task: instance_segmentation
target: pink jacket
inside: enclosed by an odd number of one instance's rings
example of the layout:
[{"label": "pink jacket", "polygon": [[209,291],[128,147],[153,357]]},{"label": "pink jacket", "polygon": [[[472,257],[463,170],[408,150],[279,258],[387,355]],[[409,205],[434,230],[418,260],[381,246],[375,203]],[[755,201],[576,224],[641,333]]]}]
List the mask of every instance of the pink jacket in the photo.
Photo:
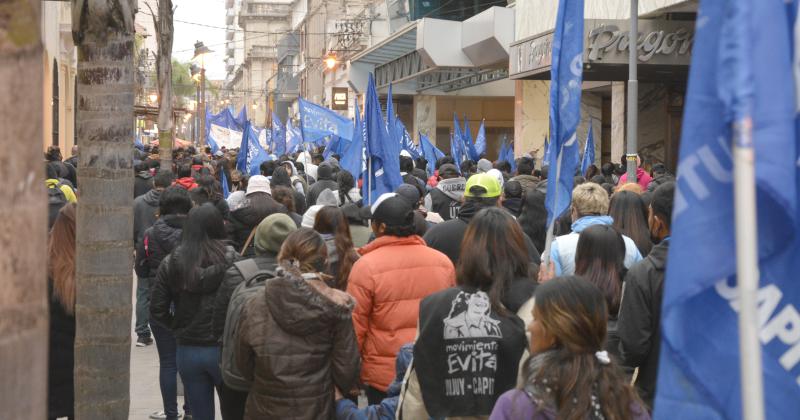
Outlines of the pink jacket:
[{"label": "pink jacket", "polygon": [[[652,180],[652,177],[645,171],[641,168],[637,168],[636,173],[637,182],[641,187],[643,192],[647,191],[648,186]],[[627,181],[627,172],[620,177],[618,182],[618,186],[624,185]]]}]

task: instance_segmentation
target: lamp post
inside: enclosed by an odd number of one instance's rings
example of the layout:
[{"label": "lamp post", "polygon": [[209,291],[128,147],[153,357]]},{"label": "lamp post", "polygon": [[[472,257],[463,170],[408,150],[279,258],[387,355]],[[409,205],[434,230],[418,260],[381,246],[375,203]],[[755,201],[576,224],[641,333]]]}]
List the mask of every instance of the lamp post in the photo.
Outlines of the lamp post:
[{"label": "lamp post", "polygon": [[192,61],[199,62],[200,66],[198,76],[199,87],[198,90],[199,94],[197,112],[200,117],[199,122],[199,139],[198,143],[201,149],[205,144],[205,120],[206,116],[205,107],[205,78],[204,57],[213,51],[204,45],[202,41],[197,41],[194,46],[195,47],[194,54]]}]

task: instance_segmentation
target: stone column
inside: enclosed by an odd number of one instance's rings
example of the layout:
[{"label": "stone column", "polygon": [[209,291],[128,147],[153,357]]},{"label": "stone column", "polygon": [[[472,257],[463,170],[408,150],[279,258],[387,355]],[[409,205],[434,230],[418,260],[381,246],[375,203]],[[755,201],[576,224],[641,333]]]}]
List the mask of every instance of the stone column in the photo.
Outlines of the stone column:
[{"label": "stone column", "polygon": [[612,82],[611,124],[611,162],[619,165],[621,156],[625,153],[625,139],[626,93],[625,82]]},{"label": "stone column", "polygon": [[[515,85],[515,103],[514,132],[515,156],[520,156],[525,153],[530,153],[540,162],[544,152],[544,138],[548,135],[549,125],[549,92],[550,86],[549,81],[527,80],[516,80]],[[538,168],[541,163],[536,163]]]},{"label": "stone column", "polygon": [[419,133],[426,135],[433,144],[438,146],[436,140],[437,113],[436,102],[436,97],[431,95],[415,95],[413,98],[413,131],[410,136],[417,139]]}]

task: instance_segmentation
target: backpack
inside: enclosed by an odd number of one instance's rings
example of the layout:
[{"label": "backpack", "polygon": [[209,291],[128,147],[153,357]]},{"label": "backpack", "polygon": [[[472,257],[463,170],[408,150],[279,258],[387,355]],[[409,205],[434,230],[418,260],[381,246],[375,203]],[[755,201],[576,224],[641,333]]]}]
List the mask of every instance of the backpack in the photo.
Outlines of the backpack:
[{"label": "backpack", "polygon": [[222,349],[220,365],[223,380],[227,386],[238,391],[249,391],[252,383],[240,373],[235,361],[234,344],[238,333],[241,314],[247,301],[253,296],[263,294],[266,280],[275,277],[275,272],[271,270],[260,270],[253,259],[247,259],[233,263],[245,279],[235,288],[228,306],[222,339],[223,344]]},{"label": "backpack", "polygon": [[53,228],[52,227],[57,217],[59,211],[68,201],[64,193],[61,189],[62,183],[60,182],[53,187],[47,187],[48,193],[49,217],[49,228]]}]

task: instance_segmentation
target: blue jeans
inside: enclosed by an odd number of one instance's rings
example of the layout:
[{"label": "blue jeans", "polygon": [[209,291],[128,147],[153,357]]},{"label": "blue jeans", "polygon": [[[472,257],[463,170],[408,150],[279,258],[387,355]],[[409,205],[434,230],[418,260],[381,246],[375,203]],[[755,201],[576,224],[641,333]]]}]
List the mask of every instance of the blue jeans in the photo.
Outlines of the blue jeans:
[{"label": "blue jeans", "polygon": [[176,358],[176,350],[177,346],[176,341],[171,331],[167,328],[153,321],[151,328],[154,337],[159,359],[159,381],[164,410],[168,420],[178,419],[177,394],[177,376],[178,372]]},{"label": "blue jeans", "polygon": [[135,331],[138,336],[143,336],[150,337],[151,333],[150,329],[148,325],[149,320],[150,286],[155,279],[147,277],[137,277],[136,301],[135,316],[136,314]]},{"label": "blue jeans", "polygon": [[177,367],[183,381],[186,395],[194,420],[215,420],[214,389],[222,384],[221,372],[219,367],[220,351],[219,346],[195,346],[177,345]]}]

